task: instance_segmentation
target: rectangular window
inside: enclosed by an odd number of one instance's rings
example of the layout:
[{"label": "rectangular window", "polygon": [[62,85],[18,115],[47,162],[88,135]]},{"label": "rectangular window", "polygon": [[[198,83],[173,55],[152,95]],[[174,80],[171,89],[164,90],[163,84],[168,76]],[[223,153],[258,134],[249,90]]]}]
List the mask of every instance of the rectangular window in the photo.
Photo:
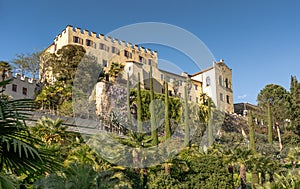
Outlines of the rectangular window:
[{"label": "rectangular window", "polygon": [[130,51],[125,50],[124,52],[124,56],[128,58],[132,58],[132,53],[128,52]]},{"label": "rectangular window", "polygon": [[226,100],[229,105],[230,103],[230,98],[228,94],[226,97]]},{"label": "rectangular window", "polygon": [[73,42],[75,43],[79,43],[79,37],[75,36],[74,35]]},{"label": "rectangular window", "polygon": [[94,46],[93,43],[94,42],[88,39],[86,39],[86,45],[89,46]]},{"label": "rectangular window", "polygon": [[23,87],[22,89],[22,93],[23,95],[27,95],[27,88]]},{"label": "rectangular window", "polygon": [[178,93],[178,97],[181,97],[181,93]]},{"label": "rectangular window", "polygon": [[143,57],[141,56],[139,56],[139,62],[142,63],[143,63]]},{"label": "rectangular window", "polygon": [[124,52],[124,56],[128,58],[129,58],[129,52],[125,50]]},{"label": "rectangular window", "polygon": [[119,54],[119,49],[115,47],[112,47],[112,53]]},{"label": "rectangular window", "polygon": [[220,92],[220,100],[223,101],[224,101],[223,96],[222,92],[221,94]]},{"label": "rectangular window", "polygon": [[83,44],[83,39],[79,38],[81,37],[74,36],[73,38],[73,42],[76,43]]},{"label": "rectangular window", "polygon": [[150,65],[152,65],[152,60],[150,59],[148,59],[148,65],[152,66]]},{"label": "rectangular window", "polygon": [[198,103],[199,99],[198,101],[198,97],[196,97],[196,103]]},{"label": "rectangular window", "polygon": [[99,44],[99,49],[104,50],[106,50],[106,45],[102,43]]},{"label": "rectangular window", "polygon": [[170,78],[171,77],[167,76],[167,82],[170,82]]},{"label": "rectangular window", "polygon": [[12,90],[13,92],[17,92],[17,85],[15,84],[12,85]]},{"label": "rectangular window", "polygon": [[161,79],[163,82],[164,78],[164,75],[162,73],[161,75]]},{"label": "rectangular window", "polygon": [[198,85],[194,85],[195,90],[198,90]]},{"label": "rectangular window", "polygon": [[182,86],[182,80],[179,80],[179,85]]},{"label": "rectangular window", "polygon": [[107,67],[108,65],[107,64],[107,60],[103,60],[102,63],[103,67]]}]

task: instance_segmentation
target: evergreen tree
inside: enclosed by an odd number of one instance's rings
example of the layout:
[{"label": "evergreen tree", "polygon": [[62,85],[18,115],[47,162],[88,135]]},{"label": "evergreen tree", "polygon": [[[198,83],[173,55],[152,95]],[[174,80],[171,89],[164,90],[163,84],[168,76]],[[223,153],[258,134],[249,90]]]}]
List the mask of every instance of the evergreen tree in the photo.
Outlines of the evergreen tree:
[{"label": "evergreen tree", "polygon": [[291,76],[290,93],[290,101],[289,105],[290,115],[290,126],[297,129],[297,128],[300,124],[300,84],[297,79],[296,76]]},{"label": "evergreen tree", "polygon": [[208,101],[208,146],[210,147],[212,146],[214,141],[213,136],[213,118],[212,105],[211,98],[209,98]]},{"label": "evergreen tree", "polygon": [[153,146],[157,146],[158,144],[158,137],[156,123],[154,107],[154,93],[153,80],[152,71],[152,67],[150,67],[150,110],[151,118],[150,116],[151,122],[151,128],[152,144]]},{"label": "evergreen tree", "polygon": [[131,113],[130,104],[130,84],[129,77],[129,73],[127,73],[127,100],[126,98],[127,102],[127,118],[128,124],[130,128],[128,129],[131,129],[132,125]]},{"label": "evergreen tree", "polygon": [[138,73],[138,79],[137,94],[137,131],[141,133],[142,131],[142,103],[141,94],[140,79],[140,73]]},{"label": "evergreen tree", "polygon": [[185,146],[190,146],[190,138],[189,121],[188,104],[188,99],[187,84],[184,87],[184,128],[185,133],[184,142]]},{"label": "evergreen tree", "polygon": [[[255,138],[255,127],[253,123],[253,120],[252,111],[249,111],[248,114],[248,120],[249,132],[250,148],[254,155],[256,153]],[[255,188],[255,184],[259,183],[258,182],[258,175],[257,170],[255,167],[252,171],[252,178],[251,180],[252,188]]]},{"label": "evergreen tree", "polygon": [[165,78],[165,138],[166,140],[171,137],[171,128],[170,124],[169,111],[169,98],[168,83],[166,77]]},{"label": "evergreen tree", "polygon": [[249,134],[250,146],[251,150],[255,153],[256,152],[255,139],[255,127],[253,123],[253,120],[252,111],[248,111],[248,118]]}]

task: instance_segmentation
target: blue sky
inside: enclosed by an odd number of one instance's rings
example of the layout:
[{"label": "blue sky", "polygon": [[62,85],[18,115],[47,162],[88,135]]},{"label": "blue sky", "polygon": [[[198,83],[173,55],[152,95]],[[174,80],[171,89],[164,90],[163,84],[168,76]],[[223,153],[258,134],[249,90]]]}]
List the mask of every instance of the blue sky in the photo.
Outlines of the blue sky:
[{"label": "blue sky", "polygon": [[[228,66],[232,68],[233,74],[234,101],[256,103],[256,97],[259,92],[266,84],[273,83],[281,85],[288,89],[291,75],[296,75],[300,80],[300,1],[294,0],[253,0],[249,1],[235,0],[209,0],[161,1],[157,0],[147,1],[136,0],[110,1],[93,0],[87,1],[30,0],[26,1],[6,0],[0,0],[0,19],[1,27],[0,60],[12,60],[16,53],[26,53],[42,50],[52,43],[55,36],[63,30],[67,24],[105,34],[119,27],[140,22],[162,22],[172,24],[188,30],[202,40],[215,56],[217,60],[224,59]],[[186,58],[180,55],[176,55],[170,50],[158,47],[159,57],[176,63],[181,67],[186,68],[189,74],[198,71],[183,65],[189,62]]]}]

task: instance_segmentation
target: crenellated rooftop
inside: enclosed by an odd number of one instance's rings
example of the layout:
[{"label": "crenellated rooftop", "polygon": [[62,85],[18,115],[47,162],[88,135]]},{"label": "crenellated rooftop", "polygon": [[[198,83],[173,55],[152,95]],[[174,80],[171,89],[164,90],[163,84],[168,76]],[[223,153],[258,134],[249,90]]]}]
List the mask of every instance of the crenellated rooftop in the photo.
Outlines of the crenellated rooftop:
[{"label": "crenellated rooftop", "polygon": [[16,73],[15,75],[11,75],[9,76],[14,78],[14,79],[29,83],[30,84],[36,84],[37,83],[37,79],[36,81],[35,79],[24,76],[23,76],[20,74]]},{"label": "crenellated rooftop", "polygon": [[132,48],[132,50],[140,51],[150,55],[155,55],[153,56],[157,57],[157,51],[154,51],[150,49],[142,47],[142,46],[130,43],[123,40],[120,40],[107,35],[102,34],[98,34],[95,32],[90,32],[90,31],[85,29],[83,30],[80,28],[74,27],[70,25],[68,25],[62,32],[55,37],[54,41],[57,42],[63,35],[67,34],[67,30],[69,32],[73,32],[74,35],[78,34],[79,35],[83,35],[87,37],[91,37],[95,39],[95,40],[100,39],[110,42],[112,45],[115,44],[116,44],[124,48]]}]

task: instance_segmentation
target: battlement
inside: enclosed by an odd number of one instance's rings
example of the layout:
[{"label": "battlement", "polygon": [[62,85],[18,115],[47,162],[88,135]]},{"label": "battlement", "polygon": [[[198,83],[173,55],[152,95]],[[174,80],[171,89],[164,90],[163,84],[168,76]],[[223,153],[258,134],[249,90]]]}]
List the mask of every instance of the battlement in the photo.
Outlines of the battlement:
[{"label": "battlement", "polygon": [[13,79],[29,83],[30,84],[35,84],[37,83],[37,79],[36,81],[35,79],[24,76],[20,75],[22,74],[17,73],[13,75],[12,72],[9,76],[9,78],[13,78]]},{"label": "battlement", "polygon": [[65,29],[59,34],[55,37],[54,41],[56,42],[61,38],[68,33],[72,33],[74,35],[83,36],[88,38],[89,37],[94,38],[95,41],[99,39],[102,40],[108,41],[112,45],[117,45],[125,49],[128,48],[151,55],[157,57],[157,51],[154,51],[150,49],[145,48],[139,45],[133,44],[132,43],[117,39],[118,38],[113,38],[113,37],[102,34],[98,34],[95,32],[89,32],[91,31],[84,29],[83,31],[81,28],[70,26],[72,25],[67,25]]}]

